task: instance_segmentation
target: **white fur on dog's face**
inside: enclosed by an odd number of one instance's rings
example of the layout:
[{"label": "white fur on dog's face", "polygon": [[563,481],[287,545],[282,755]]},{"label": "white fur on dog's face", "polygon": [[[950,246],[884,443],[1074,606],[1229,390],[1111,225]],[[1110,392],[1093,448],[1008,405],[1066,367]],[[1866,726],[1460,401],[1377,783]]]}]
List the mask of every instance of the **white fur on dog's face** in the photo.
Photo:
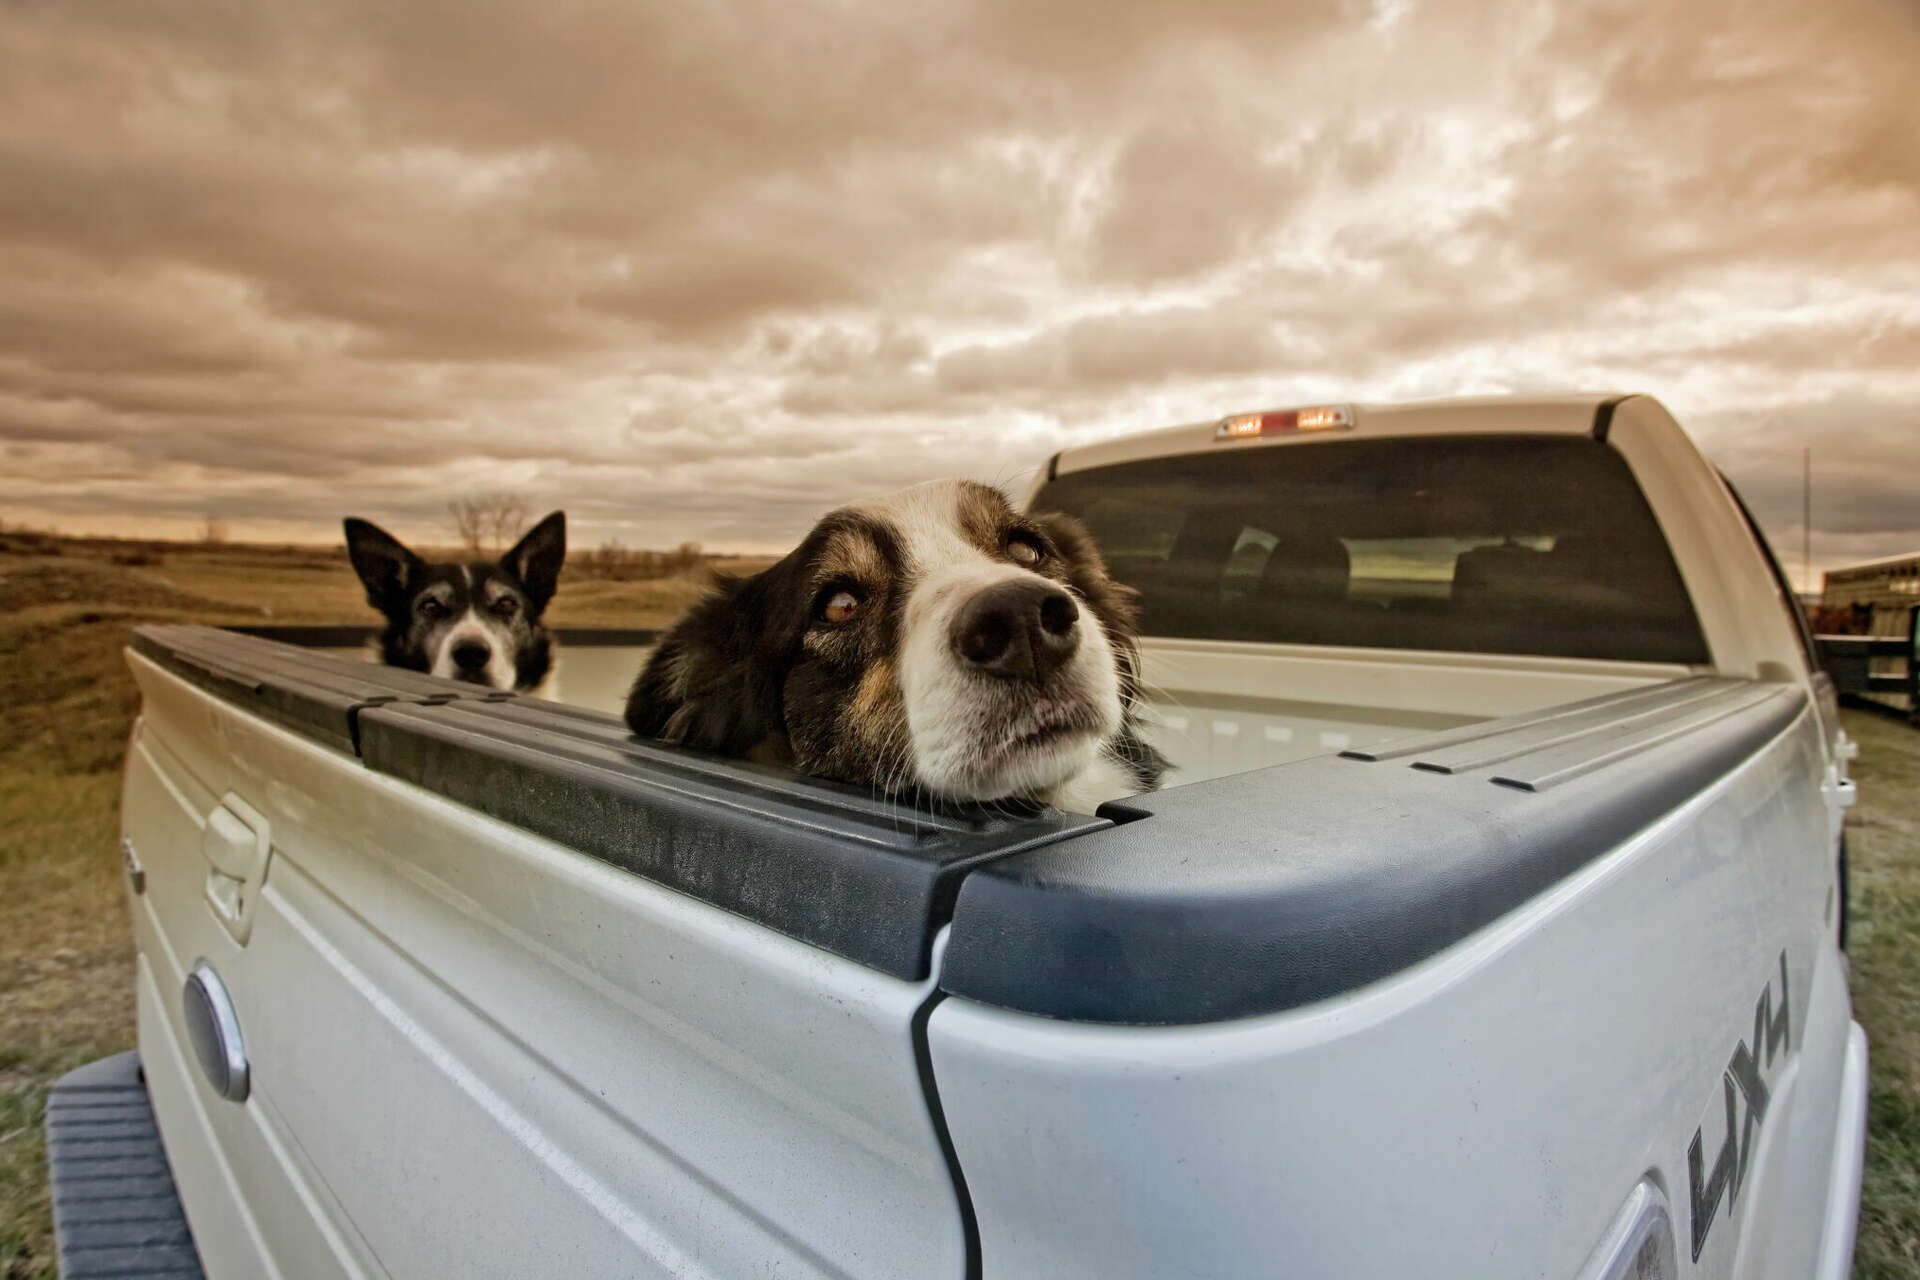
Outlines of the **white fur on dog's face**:
[{"label": "white fur on dog's face", "polygon": [[951,481],[929,483],[851,509],[890,525],[897,533],[909,584],[901,614],[898,677],[904,699],[914,773],[923,787],[953,798],[978,800],[1047,793],[1094,764],[1104,742],[1120,731],[1123,711],[1115,654],[1095,614],[1082,600],[1078,621],[1079,645],[1060,671],[1043,688],[1017,688],[973,670],[955,651],[950,639],[957,611],[980,592],[1010,579],[1031,579],[1058,586],[1057,581],[987,553],[962,531],[960,486]]},{"label": "white fur on dog's face", "polygon": [[[515,687],[516,671],[512,656],[516,649],[516,640],[510,629],[493,618],[489,609],[508,591],[503,585],[489,582],[482,588],[489,610],[483,611],[478,600],[472,603],[458,616],[442,624],[427,642],[430,658],[429,674],[446,679],[465,679],[479,683],[474,677],[484,674],[484,683],[498,690],[511,690]],[[486,645],[490,655],[484,668],[464,673],[453,657],[455,649],[468,642]],[[458,566],[467,590],[464,594],[472,600],[473,574],[469,566]],[[452,605],[454,594],[450,587],[438,587],[445,597],[443,604]]]}]

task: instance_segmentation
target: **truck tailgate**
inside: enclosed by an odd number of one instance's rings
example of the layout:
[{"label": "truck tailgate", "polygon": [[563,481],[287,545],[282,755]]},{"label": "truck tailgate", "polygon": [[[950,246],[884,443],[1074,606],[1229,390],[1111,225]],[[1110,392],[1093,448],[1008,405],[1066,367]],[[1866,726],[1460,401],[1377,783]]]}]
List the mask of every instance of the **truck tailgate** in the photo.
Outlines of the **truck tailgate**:
[{"label": "truck tailgate", "polygon": [[[445,688],[376,692],[328,684],[382,673],[197,630],[147,633],[130,660],[145,698],[125,777],[124,824],[146,876],[133,904],[140,957],[140,1030],[156,1110],[209,1275],[954,1275],[964,1267],[963,1215],[923,1089],[913,1018],[931,990],[931,931],[969,861],[1103,823],[1057,816],[909,821],[868,797],[808,785],[804,804],[782,798],[790,782],[724,762],[679,761],[626,739],[612,720],[552,707],[449,697]],[[230,991],[251,1083],[242,1099],[223,1095],[199,1068],[190,1045],[181,984],[205,964]],[[247,863],[244,832],[257,832],[264,859]]]},{"label": "truck tailgate", "polygon": [[1825,1203],[1847,1067],[1849,1004],[1835,934],[1832,849],[1819,789],[1820,729],[1796,686],[1700,678],[1141,797],[1127,803],[1138,820],[983,867],[963,884],[929,1031],[937,1088],[976,1213],[986,1274],[1573,1277],[1643,1181],[1671,1215],[1683,1275],[1746,1279],[1813,1275]]}]

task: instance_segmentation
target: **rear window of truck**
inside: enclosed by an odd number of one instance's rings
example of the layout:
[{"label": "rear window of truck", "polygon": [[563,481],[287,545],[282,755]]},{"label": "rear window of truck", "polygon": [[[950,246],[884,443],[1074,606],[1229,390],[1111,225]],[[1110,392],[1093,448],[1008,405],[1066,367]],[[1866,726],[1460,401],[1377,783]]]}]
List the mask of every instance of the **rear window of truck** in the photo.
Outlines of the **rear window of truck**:
[{"label": "rear window of truck", "polygon": [[1701,664],[1711,661],[1704,637],[1661,530],[1623,458],[1606,444],[1586,438],[1493,435],[1322,441],[1150,459],[1061,475],[1040,489],[1032,508],[1074,515],[1090,527],[1115,577],[1141,592],[1143,634],[1165,637]]}]

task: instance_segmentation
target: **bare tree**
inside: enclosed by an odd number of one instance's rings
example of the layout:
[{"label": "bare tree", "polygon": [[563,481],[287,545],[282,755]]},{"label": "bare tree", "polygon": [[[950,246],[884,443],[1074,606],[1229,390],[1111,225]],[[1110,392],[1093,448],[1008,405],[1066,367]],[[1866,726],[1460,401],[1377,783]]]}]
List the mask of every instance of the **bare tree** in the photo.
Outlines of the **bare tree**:
[{"label": "bare tree", "polygon": [[228,535],[228,528],[224,520],[215,514],[209,512],[204,518],[200,533],[200,541],[206,544],[213,545],[224,543]]},{"label": "bare tree", "polygon": [[493,545],[496,552],[502,551],[517,539],[527,522],[529,511],[528,501],[522,496],[502,493],[493,495],[492,527]]},{"label": "bare tree", "polygon": [[488,531],[488,524],[481,500],[473,498],[459,498],[448,503],[449,516],[457,538],[466,549],[475,554],[479,554]]},{"label": "bare tree", "polygon": [[496,553],[505,548],[521,531],[527,519],[528,504],[523,496],[497,492],[456,499],[448,504],[449,517],[459,541],[471,553],[478,555],[490,549]]}]

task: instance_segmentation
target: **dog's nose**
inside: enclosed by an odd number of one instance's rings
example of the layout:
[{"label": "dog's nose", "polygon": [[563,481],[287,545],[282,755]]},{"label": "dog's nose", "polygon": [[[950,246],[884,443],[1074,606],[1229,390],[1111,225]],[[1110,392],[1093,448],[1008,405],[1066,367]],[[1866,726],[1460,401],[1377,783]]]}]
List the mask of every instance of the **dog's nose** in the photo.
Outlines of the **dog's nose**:
[{"label": "dog's nose", "polygon": [[488,664],[491,656],[490,647],[483,641],[475,639],[464,639],[456,643],[452,651],[453,660],[460,670],[470,672],[480,670]]},{"label": "dog's nose", "polygon": [[957,612],[951,631],[952,648],[965,664],[985,674],[1003,678],[1042,682],[1075,653],[1079,642],[1078,609],[1071,595],[1052,583],[1032,578],[1006,580],[980,591]]}]

